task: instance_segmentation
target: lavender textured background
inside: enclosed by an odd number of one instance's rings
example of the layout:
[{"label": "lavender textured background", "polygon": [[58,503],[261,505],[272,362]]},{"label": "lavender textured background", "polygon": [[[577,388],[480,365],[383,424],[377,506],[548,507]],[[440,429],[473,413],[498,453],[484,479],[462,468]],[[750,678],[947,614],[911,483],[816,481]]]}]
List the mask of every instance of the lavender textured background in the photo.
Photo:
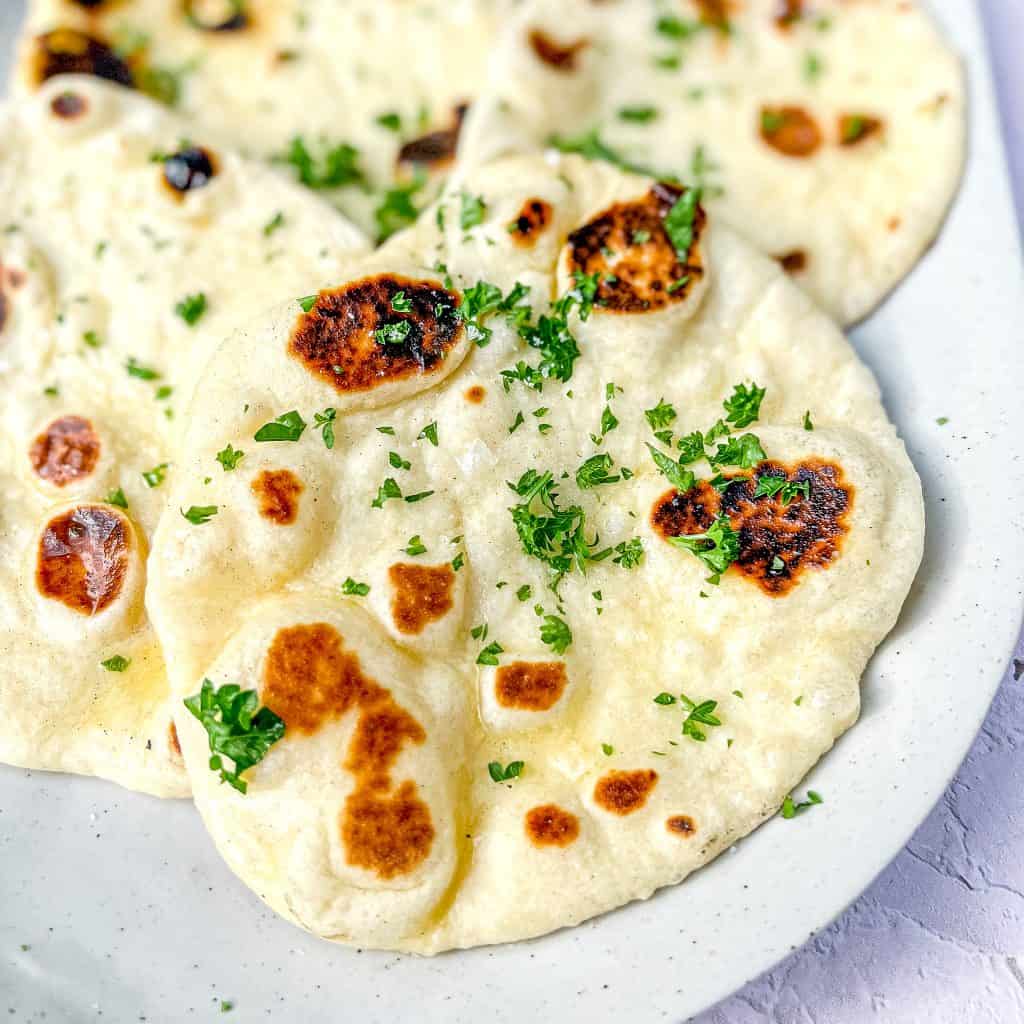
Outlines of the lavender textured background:
[{"label": "lavender textured background", "polygon": [[[948,791],[905,848],[864,895],[827,928],[775,968],[695,1020],[696,1024],[1009,1024],[1024,1021],[1024,693],[1024,642],[1022,638],[981,732]],[[1024,0],[980,0],[996,76],[1020,229],[1024,229]]]}]

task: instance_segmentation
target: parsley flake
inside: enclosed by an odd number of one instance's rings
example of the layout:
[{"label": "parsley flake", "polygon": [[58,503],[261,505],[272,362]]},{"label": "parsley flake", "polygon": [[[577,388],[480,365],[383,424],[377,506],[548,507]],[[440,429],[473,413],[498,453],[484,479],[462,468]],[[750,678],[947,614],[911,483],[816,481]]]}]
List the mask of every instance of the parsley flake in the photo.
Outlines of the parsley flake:
[{"label": "parsley flake", "polygon": [[109,658],[100,662],[101,666],[108,671],[120,673],[124,672],[130,665],[132,659],[119,655],[114,655]]},{"label": "parsley flake", "polygon": [[216,460],[220,463],[225,472],[234,471],[237,467],[239,462],[245,457],[245,453],[241,450],[235,449],[229,442],[216,456]]},{"label": "parsley flake", "polygon": [[200,292],[185,297],[175,305],[175,313],[190,327],[194,326],[207,310],[207,299],[205,293]]},{"label": "parsley flake", "polygon": [[[237,684],[228,684],[215,689],[210,679],[204,679],[199,693],[185,699],[183,703],[193,716],[197,718],[208,733],[211,756],[209,760],[209,769],[219,772],[222,782],[226,782],[243,795],[247,792],[247,784],[240,774],[264,758],[272,746],[285,735],[285,722],[267,707],[260,707],[256,690],[243,691]],[[224,756],[234,762],[234,771],[224,767]]]},{"label": "parsley flake", "polygon": [[306,428],[306,423],[297,411],[292,410],[261,426],[254,435],[254,440],[258,442],[297,442]]},{"label": "parsley flake", "polygon": [[721,576],[737,558],[739,554],[739,539],[726,515],[718,515],[704,534],[684,535],[670,538],[670,543],[695,555],[713,573],[708,582],[718,583]]},{"label": "parsley flake", "polygon": [[342,594],[348,596],[366,596],[370,591],[370,585],[363,582],[358,582],[350,576],[346,578],[341,587]]},{"label": "parsley flake", "polygon": [[524,767],[524,762],[520,760],[511,762],[504,769],[500,762],[495,761],[488,763],[488,771],[491,778],[494,782],[498,783],[512,780],[520,776]]},{"label": "parsley flake", "polygon": [[208,523],[211,518],[217,514],[219,507],[215,505],[209,506],[197,506],[193,505],[187,510],[179,510],[184,518],[194,525],[202,525]]},{"label": "parsley flake", "polygon": [[796,803],[791,795],[787,795],[784,799],[780,813],[784,819],[791,819],[803,813],[815,805],[823,803],[823,799],[816,791],[807,790],[807,800]]}]

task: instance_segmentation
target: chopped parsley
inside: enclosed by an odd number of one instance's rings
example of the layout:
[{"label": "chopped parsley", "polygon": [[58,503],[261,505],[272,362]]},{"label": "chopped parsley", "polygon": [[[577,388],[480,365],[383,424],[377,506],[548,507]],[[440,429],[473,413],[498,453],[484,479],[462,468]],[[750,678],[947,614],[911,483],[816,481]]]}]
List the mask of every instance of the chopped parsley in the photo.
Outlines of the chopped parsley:
[{"label": "chopped parsley", "polygon": [[815,805],[822,804],[823,800],[818,792],[811,790],[807,790],[807,800],[796,803],[791,795],[787,795],[784,799],[780,813],[784,819],[791,819],[803,813]]},{"label": "chopped parsley", "polygon": [[120,487],[109,492],[105,500],[107,503],[121,508],[127,510],[129,506],[125,495],[123,489]]},{"label": "chopped parsley", "polygon": [[129,376],[146,381],[158,379],[161,375],[158,371],[140,364],[137,361],[134,357],[130,357],[124,366]]},{"label": "chopped parsley", "polygon": [[695,482],[695,476],[693,472],[649,444],[647,445],[653,460],[659,470],[678,491],[685,492],[691,489]]},{"label": "chopped parsley", "polygon": [[130,666],[132,659],[119,655],[112,655],[114,656],[100,662],[101,666],[108,671],[122,673]]},{"label": "chopped parsley", "polygon": [[698,703],[690,699],[684,694],[680,694],[678,699],[670,693],[663,692],[654,697],[654,702],[663,706],[670,706],[679,703],[687,715],[682,724],[682,734],[697,742],[706,742],[706,734],[703,727],[719,727],[722,723],[714,713],[717,707],[717,702],[713,700],[706,700]]},{"label": "chopped parsley", "polygon": [[275,158],[276,162],[288,164],[294,168],[299,181],[304,185],[315,190],[334,188],[355,184],[365,184],[366,178],[359,165],[359,151],[345,142],[326,147],[319,160],[314,157],[302,136],[295,136],[286,153]]},{"label": "chopped parsley", "polygon": [[163,463],[141,473],[142,477],[149,488],[156,488],[164,481],[169,464]]},{"label": "chopped parsley", "polygon": [[341,589],[343,595],[350,596],[366,596],[370,591],[370,585],[363,582],[357,582],[350,575],[343,583]]},{"label": "chopped parsley", "polygon": [[[264,758],[273,744],[279,741],[285,734],[285,722],[267,707],[260,707],[256,690],[243,691],[237,684],[228,684],[215,689],[210,679],[204,679],[199,693],[185,699],[183,704],[200,722],[208,733],[211,756],[208,763],[211,771],[219,771],[222,782],[226,782],[243,795],[247,792],[247,784],[240,774]],[[234,770],[229,770],[223,765],[225,756],[234,762]]]},{"label": "chopped parsley", "polygon": [[382,508],[386,500],[393,499],[402,499],[402,494],[401,489],[393,478],[387,477],[384,482],[379,486],[377,496],[371,503],[371,508]]},{"label": "chopped parsley", "polygon": [[653,431],[663,430],[671,425],[678,416],[673,405],[666,403],[662,397],[657,404],[650,409],[645,410],[644,414],[647,421]]},{"label": "chopped parsley", "polygon": [[644,555],[643,544],[641,538],[634,538],[628,541],[621,542],[615,546],[615,555],[611,561],[625,569],[631,569],[637,566],[642,562]]},{"label": "chopped parsley", "polygon": [[767,457],[757,437],[749,432],[738,437],[731,437],[724,443],[719,445],[715,453],[708,456],[710,463],[717,468],[727,466],[738,466],[745,469],[753,467]]},{"label": "chopped parsley", "polygon": [[245,453],[241,450],[235,449],[229,442],[216,456],[216,460],[220,463],[224,471],[227,472],[235,470],[241,460],[245,457]]},{"label": "chopped parsley", "polygon": [[810,480],[790,481],[785,477],[777,475],[762,475],[752,497],[757,498],[763,496],[773,497],[779,495],[784,506],[788,506],[798,495],[802,495],[805,499],[810,497]]},{"label": "chopped parsley", "polygon": [[297,300],[303,312],[308,313],[311,311],[317,300],[318,296],[317,294],[314,294],[302,297]]},{"label": "chopped parsley", "polygon": [[552,652],[556,654],[563,654],[572,643],[573,637],[570,627],[563,619],[553,615],[544,615],[543,622],[540,632],[541,641],[552,648]]},{"label": "chopped parsley", "polygon": [[595,455],[585,460],[577,470],[575,476],[577,485],[582,489],[590,489],[602,485],[617,483],[622,478],[618,475],[610,475],[613,462],[612,456],[606,453]]},{"label": "chopped parsley", "polygon": [[292,410],[261,426],[254,435],[254,440],[258,442],[297,442],[300,438],[307,426],[298,411]]},{"label": "chopped parsley", "polygon": [[476,660],[476,664],[487,666],[495,666],[499,664],[498,655],[504,653],[504,648],[497,641],[493,641],[482,649]]},{"label": "chopped parsley", "polygon": [[188,295],[175,305],[175,313],[190,327],[195,325],[205,312],[207,307],[207,299],[205,293],[199,293]]},{"label": "chopped parsley", "polygon": [[695,555],[708,569],[712,574],[708,581],[717,584],[721,576],[737,558],[739,554],[739,539],[726,515],[718,515],[704,534],[675,536],[669,539],[672,544]]},{"label": "chopped parsley", "polygon": [[624,106],[618,110],[618,116],[621,120],[636,123],[647,123],[658,118],[658,111],[656,107],[648,105]]},{"label": "chopped parsley", "polygon": [[282,211],[277,211],[272,219],[263,226],[262,232],[265,237],[270,237],[273,233],[281,228],[285,223],[285,217]]},{"label": "chopped parsley", "polygon": [[465,231],[469,230],[483,222],[486,213],[487,205],[481,196],[474,196],[464,191],[460,195],[460,227]]},{"label": "chopped parsley", "polygon": [[407,320],[389,322],[375,329],[374,338],[378,344],[387,345],[400,345],[405,343],[412,329],[412,322]]},{"label": "chopped parsley", "polygon": [[426,179],[422,171],[418,171],[413,180],[407,184],[394,186],[384,192],[381,201],[374,211],[374,215],[378,230],[378,241],[383,241],[402,228],[416,221],[420,211],[413,201],[413,197],[423,188]]},{"label": "chopped parsley", "polygon": [[601,749],[605,756],[611,756],[615,753],[614,748],[611,744],[605,743],[601,743]]},{"label": "chopped parsley", "polygon": [[694,224],[700,195],[697,189],[689,188],[678,198],[664,219],[663,226],[681,262],[685,263],[694,241]]},{"label": "chopped parsley", "polygon": [[328,407],[321,412],[314,413],[314,429],[321,429],[321,434],[325,447],[329,450],[333,449],[335,441],[334,424],[336,417],[336,409],[332,407]]},{"label": "chopped parsley", "polygon": [[90,347],[95,348],[99,348],[102,344],[102,340],[98,333],[93,330],[88,330],[83,333],[82,338],[83,342]]},{"label": "chopped parsley", "polygon": [[375,118],[375,123],[386,130],[396,133],[401,132],[402,122],[400,114],[393,111],[378,114]]},{"label": "chopped parsley", "polygon": [[420,535],[417,534],[409,538],[407,545],[403,550],[409,556],[414,557],[426,553],[428,549],[423,544]]},{"label": "chopped parsley", "polygon": [[416,439],[427,439],[433,446],[438,447],[438,434],[437,423],[435,420],[422,429]]},{"label": "chopped parsley", "polygon": [[187,510],[180,510],[184,518],[194,525],[202,525],[207,523],[211,518],[217,514],[219,507],[215,505],[207,506],[197,506],[193,505]]},{"label": "chopped parsley", "polygon": [[722,403],[726,413],[726,418],[732,425],[734,429],[741,429],[749,425],[758,419],[761,404],[766,392],[766,388],[760,388],[753,382],[749,388],[741,383],[734,386],[733,394]]},{"label": "chopped parsley", "polygon": [[393,295],[391,302],[391,307],[395,312],[406,313],[411,313],[413,308],[411,300],[406,296],[404,290],[400,290]]},{"label": "chopped parsley", "polygon": [[699,460],[706,457],[705,446],[705,438],[699,430],[680,437],[677,443],[677,447],[680,453],[679,458],[679,463],[685,465]]},{"label": "chopped parsley", "polygon": [[814,426],[812,422],[809,410],[804,412],[803,421],[803,426],[804,430],[809,431],[814,431]]},{"label": "chopped parsley", "polygon": [[527,602],[532,596],[532,586],[528,584],[524,584],[517,589],[516,594],[517,599],[521,602]]},{"label": "chopped parsley", "polygon": [[503,767],[499,762],[493,761],[488,764],[488,771],[491,778],[494,782],[498,783],[512,780],[520,776],[524,767],[524,762],[520,760],[509,762],[508,767]]},{"label": "chopped parsley", "polygon": [[389,451],[388,453],[389,465],[393,468],[404,470],[411,470],[411,462],[402,458],[397,452]]}]

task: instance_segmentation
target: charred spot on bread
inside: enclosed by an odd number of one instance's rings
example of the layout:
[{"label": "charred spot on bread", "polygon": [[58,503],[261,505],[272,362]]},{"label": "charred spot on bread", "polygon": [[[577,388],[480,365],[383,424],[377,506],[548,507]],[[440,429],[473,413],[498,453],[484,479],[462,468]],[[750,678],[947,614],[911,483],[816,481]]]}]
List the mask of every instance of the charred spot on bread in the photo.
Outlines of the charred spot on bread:
[{"label": "charred spot on bread", "polygon": [[562,72],[571,72],[576,70],[578,65],[578,55],[589,45],[589,41],[585,39],[578,39],[569,43],[562,44],[555,40],[544,31],[535,28],[530,30],[528,37],[529,44],[536,57],[550,67]]},{"label": "charred spot on bread", "polygon": [[36,37],[33,75],[38,85],[54,76],[65,74],[86,74],[101,78],[132,88],[135,84],[131,68],[117,53],[100,38],[69,28],[58,28]]},{"label": "charred spot on bread", "polygon": [[392,590],[391,612],[394,625],[400,633],[407,635],[418,635],[429,625],[443,618],[453,608],[454,571],[449,564],[431,566],[408,563],[396,563],[389,568],[388,575]]},{"label": "charred spot on bread", "polygon": [[217,164],[213,155],[203,147],[195,146],[187,146],[164,157],[162,174],[164,183],[175,195],[180,196],[188,192],[207,187],[217,173]]},{"label": "charred spot on bread", "polygon": [[568,682],[565,664],[561,662],[537,662],[517,661],[498,668],[495,674],[494,687],[496,701],[501,707],[530,711],[547,711],[561,699]]},{"label": "charred spot on bread", "polygon": [[[349,283],[339,288],[320,292],[309,311],[300,315],[289,339],[288,353],[316,376],[328,382],[338,393],[366,392],[390,381],[437,371],[448,353],[462,337],[463,323],[456,310],[462,298],[433,280],[414,280],[392,274],[382,274]],[[409,307],[407,312],[395,312],[391,301],[401,291]]]},{"label": "charred spot on bread", "polygon": [[598,780],[594,787],[593,798],[596,804],[608,812],[623,816],[636,812],[642,808],[658,781],[658,773],[649,769],[631,771],[615,770],[607,773]]},{"label": "charred spot on bread", "polygon": [[690,838],[696,834],[697,828],[695,820],[689,815],[682,814],[669,817],[666,821],[666,828],[671,834],[686,838]]},{"label": "charred spot on bread", "polygon": [[879,136],[884,132],[884,122],[879,118],[865,114],[854,114],[846,113],[838,116],[837,129],[840,145],[844,147],[854,146],[872,137]]},{"label": "charred spot on bread", "polygon": [[451,123],[448,127],[435,130],[405,142],[398,151],[397,162],[399,166],[420,167],[432,170],[441,169],[451,163],[455,156],[463,121],[469,105],[463,103],[454,106]]},{"label": "charred spot on bread", "polygon": [[517,217],[509,223],[508,230],[513,240],[521,246],[529,246],[534,244],[539,236],[548,226],[552,222],[553,210],[551,204],[539,198],[526,199]]},{"label": "charred spot on bread", "polygon": [[802,249],[792,249],[775,257],[777,261],[787,274],[794,275],[802,272],[806,269],[808,262],[808,255],[806,251]]},{"label": "charred spot on bread", "polygon": [[252,482],[251,490],[257,501],[260,515],[276,525],[290,525],[296,520],[298,513],[299,498],[304,490],[303,484],[294,473],[286,469],[262,471]]},{"label": "charred spot on bread", "polygon": [[[719,490],[704,480],[685,492],[671,490],[656,501],[651,516],[651,527],[664,538],[704,533],[718,515],[726,515],[738,539],[740,552],[728,571],[741,573],[771,596],[782,596],[790,592],[807,570],[828,568],[839,555],[849,527],[854,491],[838,463],[811,457],[789,466],[775,461],[760,462],[748,476],[739,476]],[[762,477],[783,478],[793,492],[755,495]]]},{"label": "charred spot on bread", "polygon": [[579,835],[580,827],[578,817],[555,804],[549,803],[532,808],[525,815],[525,828],[528,838],[535,846],[542,847],[548,846],[565,847],[575,842]]},{"label": "charred spot on bread", "polygon": [[66,90],[53,97],[50,103],[50,108],[53,114],[61,119],[72,120],[84,115],[88,108],[88,102],[84,96],[71,90]]},{"label": "charred spot on bread", "polygon": [[37,555],[36,580],[38,591],[43,597],[58,601],[73,611],[88,616],[102,612],[116,600],[122,591],[128,568],[132,534],[126,518],[117,509],[102,505],[83,504],[53,516],[46,525],[39,540]]},{"label": "charred spot on bread", "polygon": [[360,714],[342,766],[353,775],[356,784],[343,806],[337,823],[348,863],[369,871],[385,880],[412,872],[429,854],[435,834],[429,809],[411,779],[392,787],[391,770],[406,744],[422,744],[428,737],[423,727],[387,690],[363,671],[358,655],[346,648],[339,630],[324,622],[285,627],[277,632],[267,653],[262,690],[263,703],[283,719],[289,732],[309,735],[353,709]]},{"label": "charred spot on bread", "polygon": [[822,134],[816,121],[803,107],[792,105],[774,106],[766,105],[761,107],[760,120],[760,134],[765,143],[781,154],[792,158],[805,158],[815,154],[822,142]]},{"label": "charred spot on bread", "polygon": [[704,210],[698,203],[694,214],[691,243],[684,257],[677,251],[665,228],[665,219],[685,191],[682,187],[666,183],[657,183],[640,199],[616,203],[568,236],[570,270],[587,275],[600,274],[594,310],[624,313],[655,311],[685,301],[704,272],[701,238],[706,222]]},{"label": "charred spot on bread", "polygon": [[57,487],[61,487],[90,475],[94,470],[101,453],[101,445],[99,437],[90,421],[82,416],[66,415],[53,420],[34,440],[29,451],[29,458],[36,475]]}]

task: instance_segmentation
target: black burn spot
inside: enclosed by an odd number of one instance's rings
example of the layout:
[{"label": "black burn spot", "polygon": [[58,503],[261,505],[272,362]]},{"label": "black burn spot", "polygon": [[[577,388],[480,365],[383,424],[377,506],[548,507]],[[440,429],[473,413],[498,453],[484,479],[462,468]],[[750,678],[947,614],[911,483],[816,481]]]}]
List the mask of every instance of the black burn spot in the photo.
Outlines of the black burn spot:
[{"label": "black burn spot", "polygon": [[693,225],[693,241],[684,260],[680,258],[664,228],[664,219],[685,190],[675,185],[656,183],[642,199],[614,204],[603,213],[569,235],[570,271],[578,270],[585,274],[600,273],[601,279],[596,298],[597,308],[614,312],[633,313],[656,310],[686,299],[704,272],[699,240],[707,221],[703,208],[698,204]]},{"label": "black burn spot", "polygon": [[530,246],[535,242],[539,234],[551,223],[553,211],[551,205],[544,200],[537,198],[532,198],[525,201],[517,217],[509,223],[508,228],[510,234],[515,242],[524,246]]},{"label": "black burn spot", "polygon": [[163,180],[174,193],[181,194],[207,186],[217,173],[216,163],[212,155],[206,150],[200,147],[187,147],[166,157],[163,164]]},{"label": "black burn spot", "polygon": [[[652,528],[664,538],[703,533],[718,514],[726,514],[739,540],[739,556],[730,568],[743,573],[773,597],[788,594],[806,568],[827,568],[839,554],[842,542],[849,529],[848,518],[855,488],[844,479],[842,468],[835,462],[808,458],[793,466],[768,461],[760,463],[748,477],[738,477],[720,493],[704,480],[685,493],[670,490],[655,503],[651,516]],[[808,497],[798,494],[786,506],[780,495],[753,497],[761,476],[784,476],[790,482],[810,484]]]},{"label": "black burn spot", "polygon": [[[437,368],[461,337],[462,323],[456,311],[461,298],[435,281],[414,280],[394,275],[384,274],[356,281],[337,289],[320,292],[310,312],[300,315],[289,341],[288,353],[343,394],[368,391],[388,381],[431,372]],[[397,323],[409,324],[404,338],[396,343],[377,340],[376,330]],[[393,297],[401,291],[411,306],[410,312],[396,312],[392,306]]]},{"label": "black burn spot", "polygon": [[36,37],[34,76],[38,84],[54,76],[64,74],[88,74],[130,87],[135,86],[131,68],[104,41],[73,29],[59,28]]}]

